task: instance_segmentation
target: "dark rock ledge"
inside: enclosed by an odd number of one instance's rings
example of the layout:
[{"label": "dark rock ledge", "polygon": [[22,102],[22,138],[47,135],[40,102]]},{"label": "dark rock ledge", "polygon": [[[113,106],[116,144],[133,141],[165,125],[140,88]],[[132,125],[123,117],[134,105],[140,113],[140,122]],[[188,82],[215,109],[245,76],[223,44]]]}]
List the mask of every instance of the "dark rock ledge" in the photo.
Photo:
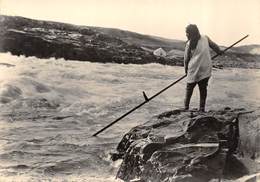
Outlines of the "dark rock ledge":
[{"label": "dark rock ledge", "polygon": [[36,20],[20,17],[13,17],[0,15],[0,52],[10,52],[15,55],[35,56],[39,58],[48,58],[52,57],[59,58],[63,58],[66,60],[71,60],[86,61],[106,63],[108,62],[117,63],[132,63],[136,64],[157,63],[175,65],[182,65],[182,59],[176,60],[178,62],[164,58],[155,56],[150,52],[144,50],[139,46],[134,44],[130,44],[117,37],[109,35],[95,29],[94,27],[80,26],[62,23]]},{"label": "dark rock ledge", "polygon": [[[52,57],[57,58],[63,58],[67,60],[85,61],[105,63],[143,64],[152,63],[157,63],[167,65],[183,66],[183,53],[185,44],[184,41],[180,41],[168,40],[160,38],[117,29],[113,29],[97,27],[81,26],[63,23],[47,21],[35,20],[22,17],[0,15],[0,52],[9,52],[14,55],[34,56],[40,58],[48,58]],[[214,60],[213,67],[218,68],[228,67],[239,68],[260,68],[260,56],[233,50],[228,52]],[[153,55],[153,50],[161,47],[168,51],[169,54],[165,57],[160,57]]]},{"label": "dark rock ledge", "polygon": [[[198,182],[211,181],[218,181],[221,179],[229,179],[233,180],[249,174],[256,173],[258,163],[254,159],[259,156],[259,145],[255,142],[259,141],[259,133],[257,128],[253,129],[251,127],[250,132],[239,133],[242,121],[244,130],[248,130],[248,123],[259,123],[257,119],[260,115],[260,112],[247,111],[243,109],[236,109],[226,108],[218,111],[211,111],[204,113],[196,111],[187,111],[177,110],[166,112],[154,117],[149,121],[133,128],[123,137],[117,148],[117,152],[111,155],[114,161],[122,157],[123,161],[117,173],[117,177],[125,181],[145,182],[146,181],[157,182],[161,181],[165,182],[182,181]],[[249,135],[254,137],[249,140],[252,142],[248,142]],[[249,157],[244,157],[246,152]],[[241,116],[244,120],[240,121]]]}]

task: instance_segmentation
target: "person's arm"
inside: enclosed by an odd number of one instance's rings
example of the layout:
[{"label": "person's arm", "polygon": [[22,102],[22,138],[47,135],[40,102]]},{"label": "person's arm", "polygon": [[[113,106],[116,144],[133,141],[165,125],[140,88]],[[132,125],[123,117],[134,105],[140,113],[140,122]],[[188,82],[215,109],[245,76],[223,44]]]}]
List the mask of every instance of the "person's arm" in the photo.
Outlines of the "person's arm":
[{"label": "person's arm", "polygon": [[220,55],[224,52],[220,50],[219,46],[208,37],[207,36],[208,39],[209,47],[218,54]]}]

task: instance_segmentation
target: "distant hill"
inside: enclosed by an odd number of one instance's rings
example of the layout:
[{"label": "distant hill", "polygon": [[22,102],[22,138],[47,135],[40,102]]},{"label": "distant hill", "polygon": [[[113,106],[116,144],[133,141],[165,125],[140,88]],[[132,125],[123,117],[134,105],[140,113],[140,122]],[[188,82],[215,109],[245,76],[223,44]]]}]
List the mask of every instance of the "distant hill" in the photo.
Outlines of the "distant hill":
[{"label": "distant hill", "polygon": [[185,41],[170,39],[160,37],[156,36],[140,34],[138,33],[125,30],[123,30],[112,28],[93,27],[94,30],[117,37],[126,42],[130,44],[134,44],[139,46],[142,47],[146,47],[152,49],[156,49],[159,47],[161,47],[166,50],[169,51],[173,49],[183,50],[185,46]]},{"label": "distant hill", "polygon": [[[156,49],[160,47],[169,52],[169,51],[174,50],[178,50],[183,51],[185,46],[186,41],[174,39],[169,39],[161,37],[149,35],[146,35],[134,32],[112,28],[94,27],[90,27],[93,29],[97,31],[117,37],[126,42],[130,44],[138,45],[138,46],[147,48],[155,50]],[[236,46],[232,48],[231,49],[230,51],[235,53],[250,54],[260,55],[260,45],[256,44],[252,44],[250,45]],[[224,46],[219,46],[223,48],[227,48]],[[177,51],[178,55],[179,51]]]},{"label": "distant hill", "polygon": [[254,44],[250,45],[239,46],[234,48],[233,51],[241,53],[245,53],[250,54],[260,55],[260,45]]},{"label": "distant hill", "polygon": [[[72,24],[48,21],[35,20],[17,16],[8,16],[0,15],[0,52],[10,52],[15,55],[35,56],[41,58],[47,58],[51,57],[82,61],[123,63],[128,64],[128,63],[137,64],[156,63],[183,66],[183,53],[185,41],[169,39],[150,35],[146,35],[120,29],[73,25]],[[215,67],[232,67],[255,68],[260,68],[260,56],[258,55],[260,45],[248,45],[234,48],[222,56],[219,56],[213,63]],[[162,48],[167,52],[167,56],[155,56],[152,52],[158,48]]]}]

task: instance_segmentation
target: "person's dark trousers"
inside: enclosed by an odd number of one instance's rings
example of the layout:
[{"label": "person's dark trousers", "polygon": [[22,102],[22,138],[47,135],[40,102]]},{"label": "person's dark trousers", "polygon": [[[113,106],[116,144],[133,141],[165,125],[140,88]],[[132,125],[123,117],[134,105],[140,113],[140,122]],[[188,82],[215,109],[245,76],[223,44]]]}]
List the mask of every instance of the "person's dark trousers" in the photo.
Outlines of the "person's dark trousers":
[{"label": "person's dark trousers", "polygon": [[190,100],[193,93],[194,88],[198,83],[200,94],[200,103],[199,110],[204,112],[205,111],[205,107],[207,95],[207,89],[209,77],[204,79],[203,79],[198,82],[191,83],[187,83],[186,89],[186,93],[184,103],[185,109],[189,109]]}]

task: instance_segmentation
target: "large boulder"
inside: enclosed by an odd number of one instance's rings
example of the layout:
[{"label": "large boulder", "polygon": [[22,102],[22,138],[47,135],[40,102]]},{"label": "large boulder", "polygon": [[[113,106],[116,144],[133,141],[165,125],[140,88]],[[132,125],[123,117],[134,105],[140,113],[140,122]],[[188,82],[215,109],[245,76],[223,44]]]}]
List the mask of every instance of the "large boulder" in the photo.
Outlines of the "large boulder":
[{"label": "large boulder", "polygon": [[[202,113],[197,111],[189,111],[177,110],[166,112],[154,117],[149,121],[133,128],[123,137],[117,148],[117,152],[111,155],[114,161],[121,157],[123,160],[118,172],[117,177],[125,181],[149,181],[154,182],[165,181],[183,181],[200,182],[214,180],[218,180],[222,178],[229,179],[236,179],[245,175],[250,174],[250,171],[244,163],[240,160],[239,155],[233,155],[239,153],[239,117],[249,113],[242,109],[234,109],[227,108],[217,111],[210,111],[206,113]],[[257,165],[255,161],[251,165]]]}]

